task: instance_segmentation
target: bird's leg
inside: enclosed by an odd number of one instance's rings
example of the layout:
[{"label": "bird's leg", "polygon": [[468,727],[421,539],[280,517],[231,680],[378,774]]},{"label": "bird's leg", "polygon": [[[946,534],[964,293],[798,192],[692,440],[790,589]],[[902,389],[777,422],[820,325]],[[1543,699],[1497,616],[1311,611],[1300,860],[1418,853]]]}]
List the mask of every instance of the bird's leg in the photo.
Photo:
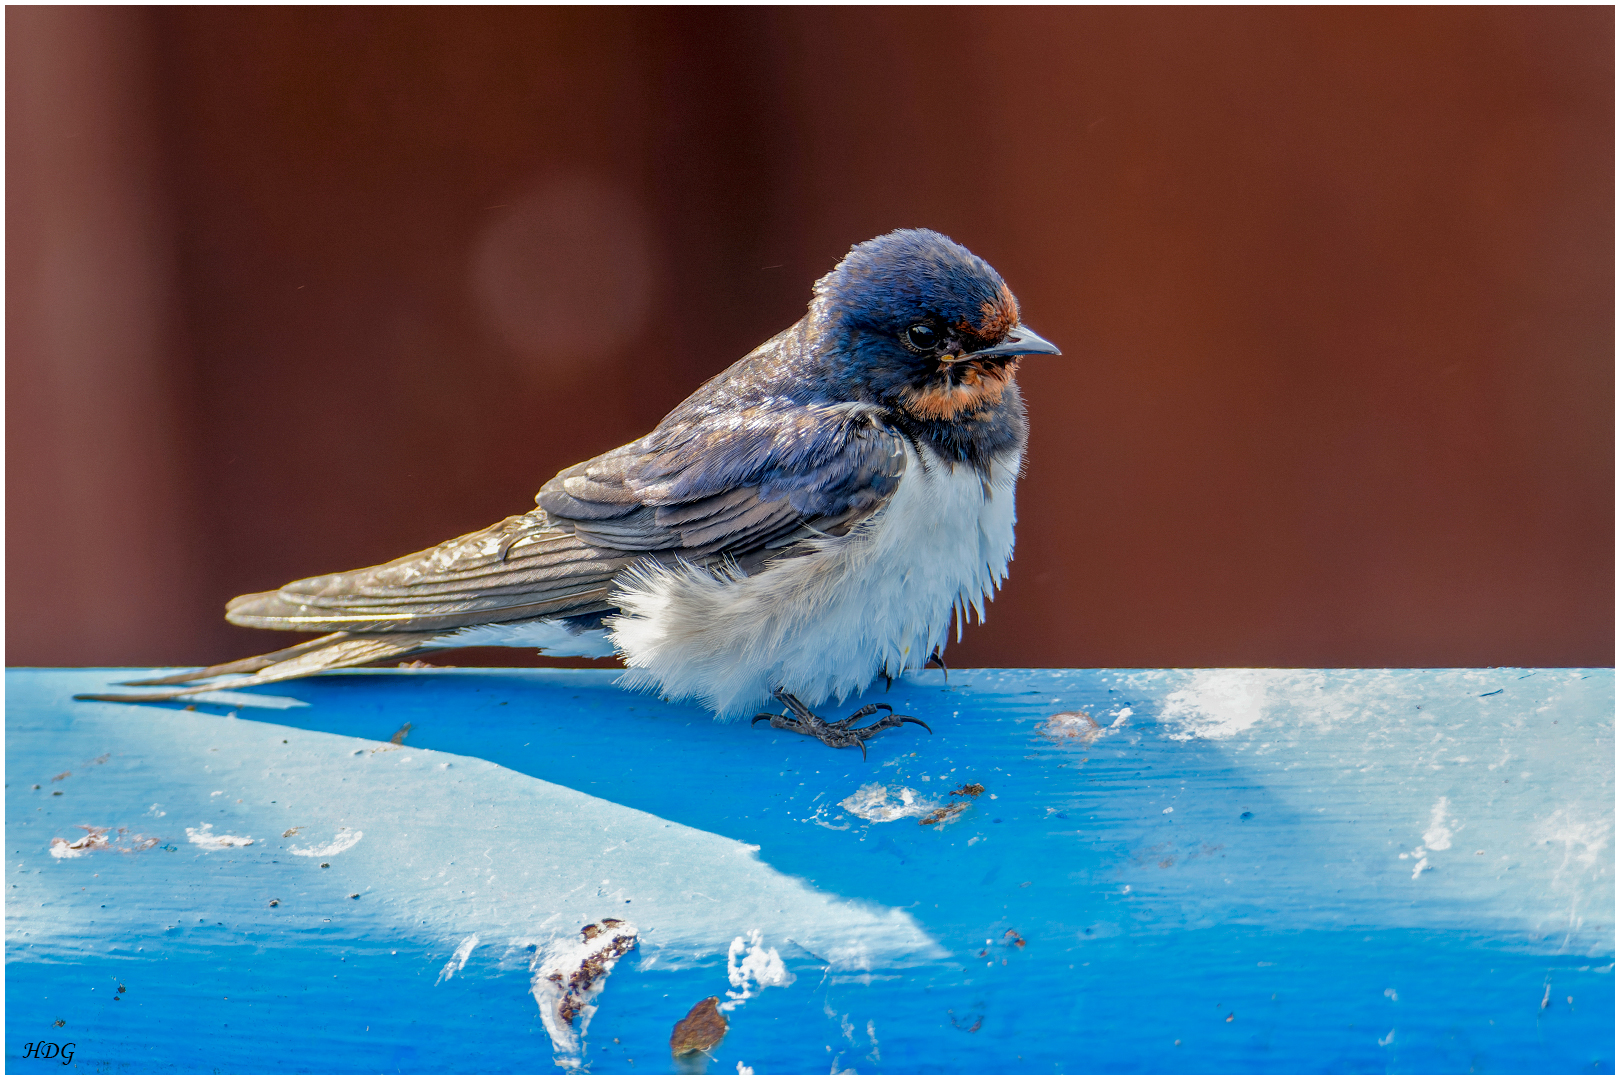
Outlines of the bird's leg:
[{"label": "bird's leg", "polygon": [[949,670],[940,653],[937,646],[924,666],[925,670],[929,665],[937,665],[942,671],[946,685],[948,685],[949,675]]},{"label": "bird's leg", "polygon": [[[859,747],[865,759],[865,741],[878,732],[907,723],[917,724],[932,732],[927,724],[914,717],[894,715],[891,706],[882,703],[865,705],[843,720],[830,723],[819,718],[795,696],[778,687],[774,693],[787,710],[782,714],[758,713],[751,723],[769,719],[772,727],[813,737],[833,748]],[[879,711],[887,710],[889,714],[864,727],[853,727],[854,722]]]}]

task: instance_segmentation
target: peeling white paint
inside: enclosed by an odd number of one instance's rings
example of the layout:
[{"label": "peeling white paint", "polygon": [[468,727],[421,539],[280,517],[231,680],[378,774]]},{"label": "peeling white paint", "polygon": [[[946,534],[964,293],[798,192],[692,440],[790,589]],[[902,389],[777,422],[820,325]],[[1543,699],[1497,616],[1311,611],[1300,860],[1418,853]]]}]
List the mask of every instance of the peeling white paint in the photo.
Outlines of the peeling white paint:
[{"label": "peeling white paint", "polygon": [[350,849],[360,842],[364,834],[362,830],[353,830],[343,826],[333,840],[325,844],[304,848],[289,846],[288,850],[290,854],[303,857],[327,857],[337,855]]},{"label": "peeling white paint", "polygon": [[596,1002],[618,960],[635,946],[640,933],[634,925],[622,920],[605,919],[588,925],[581,940],[561,937],[537,953],[531,967],[531,993],[540,1007],[542,1023],[552,1041],[555,1064],[571,1072],[580,1069],[584,1035],[597,1010]]},{"label": "peeling white paint", "polygon": [[1226,739],[1245,731],[1261,719],[1267,700],[1267,673],[1242,669],[1202,671],[1194,675],[1189,685],[1166,696],[1162,716],[1164,720],[1181,725],[1181,730],[1167,737],[1179,741],[1195,739]]},{"label": "peeling white paint", "polygon": [[852,814],[873,822],[886,822],[908,817],[924,817],[938,809],[938,803],[921,798],[915,790],[908,787],[902,787],[892,794],[884,784],[875,782],[862,786],[852,795],[837,804]]},{"label": "peeling white paint", "polygon": [[256,842],[253,838],[226,834],[214,834],[212,824],[204,821],[200,829],[186,828],[185,832],[189,841],[198,846],[211,850],[219,850],[230,847],[246,847]]},{"label": "peeling white paint", "polygon": [[1567,806],[1556,811],[1539,822],[1533,838],[1538,842],[1560,844],[1563,848],[1563,857],[1555,872],[1555,878],[1568,870],[1572,860],[1584,869],[1590,869],[1603,851],[1609,847],[1612,822],[1600,819],[1582,819],[1574,806]]},{"label": "peeling white paint", "polygon": [[1099,725],[1088,712],[1081,711],[1055,713],[1036,725],[1035,730],[1055,742],[1077,741],[1088,746],[1111,729]]},{"label": "peeling white paint", "polygon": [[741,936],[734,938],[728,951],[727,960],[728,979],[735,989],[725,992],[730,1000],[719,1005],[721,1011],[731,1011],[744,1001],[755,996],[768,986],[784,987],[792,984],[796,977],[788,971],[775,947],[763,948],[761,930],[755,929],[750,931],[746,940]]},{"label": "peeling white paint", "polygon": [[85,829],[86,835],[71,843],[61,838],[53,838],[50,847],[50,854],[57,859],[74,858],[87,854],[92,850],[110,846],[106,836],[107,828],[81,827]]},{"label": "peeling white paint", "polygon": [[434,985],[438,985],[452,978],[463,969],[472,952],[479,943],[479,935],[473,934],[463,940],[454,951],[450,959],[444,964]]},{"label": "peeling white paint", "polygon": [[49,848],[50,854],[57,859],[76,858],[96,850],[110,849],[127,854],[147,850],[160,844],[160,839],[139,835],[129,836],[126,828],[121,827],[115,830],[107,827],[78,826],[86,835],[73,842],[60,838],[53,838]]},{"label": "peeling white paint", "polygon": [[1431,811],[1431,820],[1428,828],[1423,835],[1425,846],[1431,850],[1445,850],[1451,848],[1452,832],[1447,823],[1451,804],[1446,796],[1441,796],[1434,805]]}]

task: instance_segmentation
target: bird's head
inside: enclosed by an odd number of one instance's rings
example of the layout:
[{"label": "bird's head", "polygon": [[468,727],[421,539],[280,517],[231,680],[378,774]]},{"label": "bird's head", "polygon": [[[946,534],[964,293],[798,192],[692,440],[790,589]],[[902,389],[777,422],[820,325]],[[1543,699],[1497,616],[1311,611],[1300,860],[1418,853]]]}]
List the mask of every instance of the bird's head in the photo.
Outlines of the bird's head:
[{"label": "bird's head", "polygon": [[1013,379],[1020,356],[1039,353],[1057,354],[1059,350],[1021,324],[1017,300],[998,273],[983,260],[941,234],[925,229],[899,230],[858,245],[816,285],[812,309],[825,358],[838,382],[863,390],[879,402],[924,421],[954,421],[998,405]]}]

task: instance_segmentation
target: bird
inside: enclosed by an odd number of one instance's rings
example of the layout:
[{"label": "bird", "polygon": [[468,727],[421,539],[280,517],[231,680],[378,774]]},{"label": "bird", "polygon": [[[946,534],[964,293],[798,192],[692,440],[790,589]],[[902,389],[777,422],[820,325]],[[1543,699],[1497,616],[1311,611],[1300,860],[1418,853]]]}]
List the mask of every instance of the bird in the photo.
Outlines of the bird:
[{"label": "bird", "polygon": [[224,664],[124,684],[165,690],[77,695],[87,701],[160,701],[260,685],[435,650],[473,646],[532,647],[554,656],[619,656],[626,688],[699,703],[724,721],[748,716],[839,749],[859,747],[880,731],[925,721],[873,703],[840,720],[826,720],[815,710],[865,692],[874,681],[939,664],[953,623],[958,637],[1006,578],[1014,547],[1015,491],[1028,443],[1027,411],[1015,379],[1021,358],[1061,351],[1022,323],[1018,299],[991,265],[939,232],[910,227],[858,244],[814,285],[805,316],[703,384],[643,437],[563,470],[541,487],[530,511],[377,566],[305,579],[229,601],[225,618],[239,626],[324,634],[301,644]]}]

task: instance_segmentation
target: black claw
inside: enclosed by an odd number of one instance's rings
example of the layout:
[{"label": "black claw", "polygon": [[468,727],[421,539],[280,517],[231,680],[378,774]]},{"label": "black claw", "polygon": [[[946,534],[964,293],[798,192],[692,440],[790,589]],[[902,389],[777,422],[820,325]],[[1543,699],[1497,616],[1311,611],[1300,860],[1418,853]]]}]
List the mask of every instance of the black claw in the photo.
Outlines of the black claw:
[{"label": "black claw", "polygon": [[872,727],[864,728],[856,728],[852,726],[855,721],[863,718],[881,709],[887,710],[892,714],[892,708],[886,704],[880,703],[874,703],[862,707],[848,717],[829,726],[841,730],[853,732],[864,730],[876,730]]},{"label": "black claw", "polygon": [[931,664],[936,665],[941,669],[944,679],[945,684],[948,685],[949,679],[949,670],[942,657],[937,647],[936,647],[929,659],[925,664],[925,668]]},{"label": "black claw", "polygon": [[[857,735],[864,733],[873,733],[906,723],[913,723],[923,727],[931,733],[931,728],[918,718],[893,714],[890,708],[890,715],[865,727],[848,729],[850,734]],[[878,706],[888,709],[887,705]]]},{"label": "black claw", "polygon": [[[816,738],[831,748],[839,749],[854,746],[860,749],[864,761],[867,757],[865,741],[879,732],[908,723],[915,723],[932,733],[932,729],[918,718],[895,715],[892,707],[886,703],[873,703],[863,706],[842,720],[829,723],[816,716],[795,696],[780,688],[773,693],[788,709],[783,713],[760,712],[752,719],[751,726],[762,720],[770,720],[770,727]],[[854,723],[882,710],[888,714],[863,727],[856,727]]]}]

